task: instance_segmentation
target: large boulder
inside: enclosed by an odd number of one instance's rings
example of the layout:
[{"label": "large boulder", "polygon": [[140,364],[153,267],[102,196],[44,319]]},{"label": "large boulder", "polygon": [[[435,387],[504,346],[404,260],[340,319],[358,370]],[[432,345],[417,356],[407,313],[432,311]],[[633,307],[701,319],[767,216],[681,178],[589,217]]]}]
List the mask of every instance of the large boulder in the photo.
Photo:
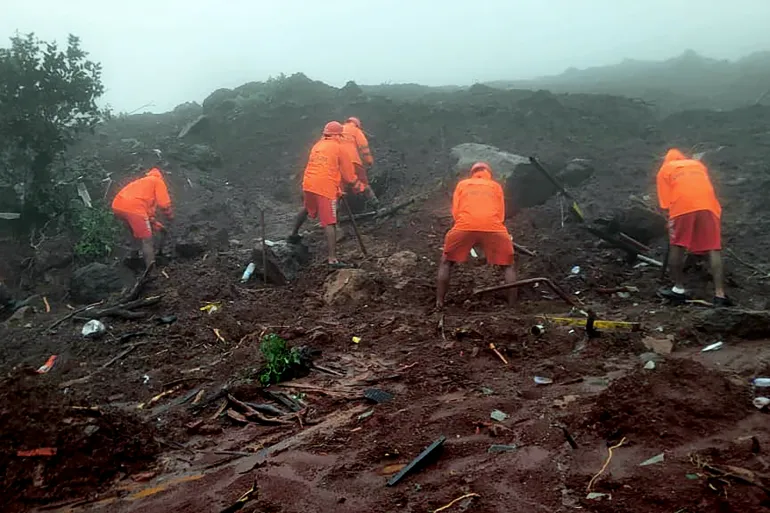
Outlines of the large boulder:
[{"label": "large boulder", "polygon": [[643,206],[638,204],[632,204],[629,208],[616,212],[609,223],[611,231],[620,231],[645,244],[666,235],[667,231],[667,220],[661,214]]},{"label": "large boulder", "polygon": [[[267,281],[272,284],[283,285],[295,280],[300,270],[310,262],[308,247],[302,244],[291,244],[284,240],[278,241],[269,241],[265,244],[267,252],[266,258],[267,266]],[[252,261],[255,265],[255,274],[264,276],[263,265],[263,251],[261,240],[252,251]]]},{"label": "large boulder", "polygon": [[359,269],[342,269],[331,275],[327,279],[324,286],[324,301],[330,305],[351,303],[352,304],[363,304],[371,300],[377,292],[378,287],[375,281],[366,271]]},{"label": "large boulder", "polygon": [[419,262],[419,257],[413,251],[405,250],[390,255],[383,263],[382,268],[385,273],[396,282],[394,288],[401,290],[408,284],[416,273],[417,266]]},{"label": "large boulder", "polygon": [[[495,178],[503,184],[506,196],[506,215],[510,216],[522,209],[539,205],[544,203],[558,192],[557,188],[539,171],[531,164],[528,157],[507,152],[493,146],[475,143],[464,143],[451,148],[452,156],[457,159],[456,169],[460,177],[466,177],[473,163],[481,161],[487,162],[492,167]],[[549,169],[559,181],[568,186],[576,186],[588,179],[593,173],[594,169],[589,161],[582,159],[574,159],[556,171]]]},{"label": "large boulder", "polygon": [[709,334],[713,334],[733,336],[745,339],[764,339],[770,337],[770,311],[718,308],[704,311],[698,315],[695,321],[695,327],[701,331]]},{"label": "large boulder", "polygon": [[48,239],[45,239],[37,248],[34,255],[34,269],[35,273],[42,274],[53,269],[60,269],[66,267],[73,262],[73,250],[71,242],[64,236],[59,236]]},{"label": "large boulder", "polygon": [[97,302],[106,299],[112,294],[120,292],[130,287],[134,282],[134,275],[127,268],[106,265],[101,263],[91,263],[74,271],[70,285],[70,294],[74,301],[85,304]]}]

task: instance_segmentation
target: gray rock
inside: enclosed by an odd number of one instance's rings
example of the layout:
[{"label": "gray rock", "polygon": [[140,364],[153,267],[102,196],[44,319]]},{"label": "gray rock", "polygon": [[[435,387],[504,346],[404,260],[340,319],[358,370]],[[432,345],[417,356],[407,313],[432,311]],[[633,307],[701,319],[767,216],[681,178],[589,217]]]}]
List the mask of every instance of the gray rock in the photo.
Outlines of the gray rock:
[{"label": "gray rock", "polygon": [[651,361],[656,362],[660,362],[664,360],[663,356],[657,353],[651,352],[646,352],[639,355],[640,360],[644,363],[650,362]]},{"label": "gray rock", "polygon": [[34,256],[34,268],[35,272],[41,274],[53,269],[60,269],[66,267],[72,263],[73,259],[73,249],[71,243],[64,237],[52,237],[54,238],[44,240],[37,249]]},{"label": "gray rock", "polygon": [[728,335],[746,339],[762,339],[770,337],[770,312],[762,310],[748,310],[728,308],[716,308],[701,312],[696,318],[694,324],[696,328],[705,333],[712,334]]},{"label": "gray rock", "polygon": [[329,276],[324,285],[324,301],[330,305],[347,303],[358,304],[363,304],[372,299],[377,292],[377,285],[371,276],[366,271],[359,269],[342,269]]},{"label": "gray rock", "polygon": [[[272,284],[281,285],[291,282],[295,280],[299,272],[309,261],[309,252],[307,247],[302,244],[291,244],[284,240],[268,243],[267,250],[267,281]],[[264,276],[263,265],[263,254],[261,240],[252,251],[251,261],[256,265],[256,273],[260,276]]]},{"label": "gray rock", "polygon": [[99,263],[92,263],[78,269],[73,273],[70,284],[70,294],[74,301],[81,303],[92,303],[107,299],[111,294],[118,293],[134,284],[134,274],[122,267],[111,266]]}]

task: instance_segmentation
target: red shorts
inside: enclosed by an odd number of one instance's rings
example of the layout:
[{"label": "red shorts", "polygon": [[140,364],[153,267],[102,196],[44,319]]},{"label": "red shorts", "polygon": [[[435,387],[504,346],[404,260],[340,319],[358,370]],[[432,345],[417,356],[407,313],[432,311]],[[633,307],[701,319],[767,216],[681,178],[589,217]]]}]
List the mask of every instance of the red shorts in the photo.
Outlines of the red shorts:
[{"label": "red shorts", "polygon": [[132,212],[128,212],[113,210],[115,216],[124,221],[128,225],[131,230],[133,237],[140,240],[145,240],[152,237],[152,229],[149,218],[144,214]]},{"label": "red shorts", "polygon": [[365,186],[368,186],[369,184],[366,168],[360,164],[355,164],[355,171],[358,178]]},{"label": "red shorts", "polygon": [[304,191],[304,206],[311,218],[319,220],[321,226],[324,227],[337,224],[337,200],[330,199],[312,192]]},{"label": "red shorts", "polygon": [[514,250],[512,241],[507,232],[490,232],[464,231],[452,229],[446,234],[444,245],[444,258],[449,261],[462,263],[467,261],[471,250],[475,245],[480,245],[486,256],[487,263],[493,265],[507,266],[513,264],[514,256]]},{"label": "red shorts", "polygon": [[721,225],[720,220],[713,212],[706,210],[698,210],[669,219],[669,236],[671,245],[684,247],[688,252],[697,254],[721,250]]}]

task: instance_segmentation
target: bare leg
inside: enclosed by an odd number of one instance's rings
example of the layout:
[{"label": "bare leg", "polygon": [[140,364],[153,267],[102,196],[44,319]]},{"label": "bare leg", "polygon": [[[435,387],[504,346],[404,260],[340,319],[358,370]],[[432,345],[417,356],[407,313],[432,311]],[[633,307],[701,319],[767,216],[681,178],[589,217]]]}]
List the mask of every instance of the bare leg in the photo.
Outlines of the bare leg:
[{"label": "bare leg", "polygon": [[721,298],[725,298],[724,283],[724,272],[721,251],[710,251],[709,254],[712,276],[714,281],[715,291],[715,296]]},{"label": "bare leg", "polygon": [[337,237],[336,228],[336,224],[324,227],[324,232],[326,237],[328,249],[328,263],[337,263],[336,248]]},{"label": "bare leg", "polygon": [[676,246],[672,245],[670,248],[669,259],[669,267],[672,279],[674,280],[675,287],[679,290],[684,288],[684,274],[683,270],[685,253],[685,248],[681,246]]},{"label": "bare leg", "polygon": [[291,236],[297,238],[298,234],[301,227],[308,218],[308,213],[307,209],[303,208],[298,214],[295,223]]},{"label": "bare leg", "polygon": [[148,268],[154,263],[155,259],[154,245],[151,237],[141,241],[141,248],[146,268]]},{"label": "bare leg", "polygon": [[[504,275],[505,283],[512,283],[516,281],[517,277],[515,266],[512,263],[512,265],[504,267]],[[518,298],[518,289],[514,287],[507,290],[508,300],[509,306],[514,306]]]},{"label": "bare leg", "polygon": [[438,270],[437,282],[436,305],[437,309],[442,309],[444,306],[444,300],[449,288],[451,270],[453,262],[449,261],[442,257]]}]

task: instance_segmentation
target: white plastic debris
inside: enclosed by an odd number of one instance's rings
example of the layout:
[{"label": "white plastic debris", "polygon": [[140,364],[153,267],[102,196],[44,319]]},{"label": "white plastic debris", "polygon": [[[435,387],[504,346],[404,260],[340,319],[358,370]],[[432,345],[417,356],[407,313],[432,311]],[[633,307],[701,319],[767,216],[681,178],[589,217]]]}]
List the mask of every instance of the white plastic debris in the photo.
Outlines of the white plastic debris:
[{"label": "white plastic debris", "polygon": [[570,272],[571,272],[572,275],[576,275],[580,274],[581,270],[580,266],[576,266],[578,265],[574,266],[573,267]]},{"label": "white plastic debris", "polygon": [[761,410],[770,405],[770,398],[761,396],[753,399],[753,404],[756,408]]},{"label": "white plastic debris", "polygon": [[760,378],[755,378],[752,380],[752,384],[756,387],[770,387],[770,378],[762,377]]},{"label": "white plastic debris", "polygon": [[591,492],[587,494],[586,499],[591,500],[597,500],[604,499],[605,497],[609,500],[611,499],[611,495],[603,493],[595,492]]},{"label": "white plastic debris", "polygon": [[649,370],[653,370],[656,368],[656,364],[654,360],[650,360],[644,365],[644,369]]},{"label": "white plastic debris", "polygon": [[720,341],[713,344],[711,344],[703,348],[702,351],[703,352],[715,351],[721,349],[723,346],[723,342]]},{"label": "white plastic debris", "polygon": [[664,462],[665,457],[664,454],[665,453],[661,453],[657,455],[644,461],[638,466],[646,466],[660,463]]},{"label": "white plastic debris", "polygon": [[552,384],[553,380],[550,378],[538,376],[534,376],[534,382],[539,385],[545,385]]},{"label": "white plastic debris", "polygon": [[505,420],[510,416],[500,410],[493,410],[490,415],[491,418],[499,422],[503,422]]},{"label": "white plastic debris", "polygon": [[81,331],[82,335],[87,338],[96,338],[104,334],[106,328],[104,324],[98,320],[92,319],[85,323]]}]

